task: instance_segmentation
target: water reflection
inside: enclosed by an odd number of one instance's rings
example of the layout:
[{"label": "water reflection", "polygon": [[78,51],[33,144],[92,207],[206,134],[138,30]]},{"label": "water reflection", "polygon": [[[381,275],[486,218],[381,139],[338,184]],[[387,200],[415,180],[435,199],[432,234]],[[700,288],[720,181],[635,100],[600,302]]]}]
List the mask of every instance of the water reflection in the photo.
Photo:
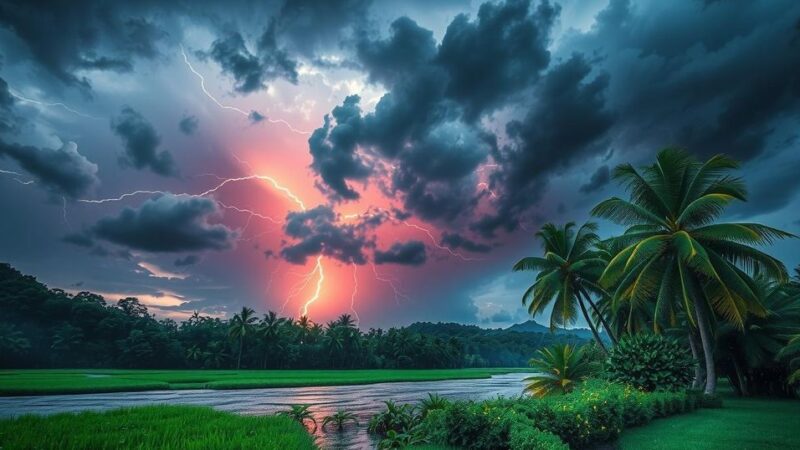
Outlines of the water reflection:
[{"label": "water reflection", "polygon": [[[429,392],[435,392],[446,398],[479,400],[501,396],[516,396],[522,392],[524,374],[506,374],[484,379],[386,383],[368,385],[234,390],[195,390],[40,396],[14,397],[0,397],[0,417],[10,417],[25,414],[48,414],[92,410],[99,411],[117,408],[155,404],[173,404],[206,405],[221,410],[250,415],[265,415],[287,410],[291,404],[312,404],[311,410],[319,425],[315,433],[323,449],[374,449],[374,443],[366,431],[366,426],[370,417],[382,409],[384,400],[392,400],[398,403],[414,403],[426,397]],[[321,427],[323,418],[334,413],[338,408],[354,413],[358,418],[359,426],[347,425],[345,431],[337,432],[332,426],[325,432]]]}]

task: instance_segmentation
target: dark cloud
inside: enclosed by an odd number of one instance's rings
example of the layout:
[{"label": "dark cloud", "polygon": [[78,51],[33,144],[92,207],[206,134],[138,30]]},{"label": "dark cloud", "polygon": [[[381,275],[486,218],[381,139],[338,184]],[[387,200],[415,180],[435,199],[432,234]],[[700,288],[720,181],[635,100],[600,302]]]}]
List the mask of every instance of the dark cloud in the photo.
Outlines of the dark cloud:
[{"label": "dark cloud", "polygon": [[11,94],[7,82],[2,78],[0,78],[0,132],[7,132],[15,129],[17,125],[17,120],[13,113],[13,107],[15,100]]},{"label": "dark cloud", "polygon": [[454,250],[459,249],[463,249],[470,252],[479,253],[486,253],[491,250],[491,246],[474,241],[467,238],[458,233],[452,233],[444,232],[441,239],[441,245],[446,246]]},{"label": "dark cloud", "polygon": [[610,171],[607,165],[602,165],[593,173],[588,182],[580,186],[579,191],[585,194],[591,193],[607,185],[610,181]]},{"label": "dark cloud", "polygon": [[164,176],[176,175],[177,171],[170,153],[166,151],[158,151],[161,139],[152,125],[138,112],[130,107],[125,106],[121,111],[120,115],[111,120],[111,127],[115,134],[121,138],[125,147],[125,156],[123,160],[124,164],[130,165],[138,169],[148,168],[157,174]]},{"label": "dark cloud", "polygon": [[476,122],[477,118],[493,111],[513,96],[530,88],[550,61],[547,49],[549,31],[559,10],[546,2],[532,8],[528,0],[510,0],[503,3],[482,5],[476,20],[460,15],[448,27],[441,46],[437,47],[432,33],[408,18],[397,19],[391,25],[387,38],[375,38],[366,33],[359,34],[356,44],[357,57],[372,81],[382,83],[389,91],[379,100],[374,112],[362,115],[357,108],[357,98],[350,97],[339,108],[348,115],[341,131],[327,120],[312,142],[312,153],[321,154],[319,141],[340,131],[346,145],[329,145],[324,155],[337,155],[336,165],[317,156],[312,167],[322,178],[321,183],[340,198],[351,199],[358,196],[345,182],[349,179],[364,179],[367,166],[355,152],[357,148],[371,152],[390,164],[393,169],[387,192],[401,196],[405,210],[428,220],[453,221],[470,212],[478,202],[476,170],[496,147],[496,138]]},{"label": "dark cloud", "polygon": [[315,55],[320,49],[334,48],[355,31],[360,29],[367,19],[367,13],[372,0],[330,0],[326,1],[310,0],[286,0],[282,6],[276,19],[276,25],[279,37],[284,39],[297,51],[308,57]]},{"label": "dark cloud", "polygon": [[[350,200],[359,198],[359,194],[347,184],[346,180],[363,180],[371,174],[371,169],[356,152],[357,141],[361,132],[362,122],[358,96],[348,96],[342,105],[334,108],[331,115],[325,115],[323,127],[316,129],[309,139],[309,146],[313,161],[311,166],[320,176],[325,186],[342,198]],[[330,122],[335,119],[335,126]]]},{"label": "dark cloud", "polygon": [[404,242],[396,242],[387,251],[382,251],[377,248],[374,252],[374,262],[377,264],[394,264],[418,266],[424,264],[427,259],[427,255],[425,246],[423,242],[415,240]]},{"label": "dark cloud", "polygon": [[764,176],[750,178],[747,202],[736,202],[728,209],[731,215],[739,217],[750,217],[780,210],[789,205],[800,193],[800,177],[797,173],[800,162],[800,156],[783,161],[773,161],[765,164]]},{"label": "dark cloud", "polygon": [[606,149],[597,144],[613,123],[613,116],[606,108],[605,93],[609,78],[604,75],[591,76],[591,66],[581,54],[575,54],[548,71],[537,85],[534,92],[535,101],[523,119],[509,122],[506,128],[511,142],[495,151],[494,158],[501,168],[491,176],[491,187],[502,192],[496,203],[497,213],[478,220],[472,228],[486,236],[492,236],[495,230],[501,227],[511,232],[516,229],[520,215],[540,198],[550,176],[556,171],[563,170],[578,158],[590,152],[600,153]]},{"label": "dark cloud", "polygon": [[431,31],[418,26],[416,22],[407,17],[401,17],[390,24],[390,38],[383,40],[372,40],[363,35],[357,42],[356,48],[359,59],[368,72],[371,81],[392,85],[432,61],[436,55],[436,42]]},{"label": "dark cloud", "polygon": [[280,251],[281,256],[287,261],[293,264],[306,264],[307,258],[318,255],[324,255],[338,260],[345,263],[366,264],[364,248],[373,245],[371,240],[364,234],[371,225],[358,221],[354,223],[338,224],[336,214],[330,206],[321,205],[306,211],[288,213],[285,221],[284,230],[287,236],[294,239],[294,243],[286,245]]},{"label": "dark cloud", "polygon": [[257,42],[255,53],[251,53],[240,33],[236,32],[230,32],[213,42],[208,52],[201,54],[209,57],[220,65],[224,73],[231,75],[234,79],[234,89],[239,92],[247,94],[267,88],[267,82],[278,78],[282,78],[296,84],[298,75],[296,62],[290,58],[287,52],[277,46],[274,23],[267,27]]},{"label": "dark cloud", "polygon": [[64,242],[81,247],[89,248],[94,246],[94,240],[90,232],[86,231],[70,233],[61,238]]},{"label": "dark cloud", "polygon": [[198,263],[201,259],[196,255],[186,255],[185,257],[176,259],[174,262],[174,266],[181,267],[192,266]]},{"label": "dark cloud", "polygon": [[179,122],[178,127],[180,131],[186,135],[190,135],[194,134],[197,129],[199,125],[199,121],[197,117],[193,115],[187,115],[182,118]]},{"label": "dark cloud", "polygon": [[502,104],[510,96],[530,85],[549,64],[550,55],[547,49],[550,30],[561,9],[545,1],[532,9],[529,0],[508,0],[503,3],[485,3],[480,6],[476,21],[470,21],[467,15],[458,15],[448,27],[439,49],[437,61],[445,67],[450,76],[447,88],[447,95],[456,100],[465,108],[465,114],[468,119],[474,119],[487,110]]},{"label": "dark cloud", "polygon": [[157,43],[167,34],[150,21],[131,13],[125,5],[112,5],[99,1],[52,2],[51,1],[0,2],[0,24],[16,36],[35,62],[57,80],[68,85],[90,88],[88,80],[77,73],[84,70],[109,70],[121,72],[132,70],[134,58],[151,59],[158,54]]},{"label": "dark cloud", "polygon": [[45,187],[54,195],[76,198],[83,194],[99,182],[97,175],[98,166],[79,153],[75,142],[67,142],[58,149],[50,149],[4,142],[6,141],[0,140],[0,159],[7,156],[14,160],[26,171],[35,178],[37,183]]},{"label": "dark cloud", "polygon": [[216,203],[208,198],[185,195],[166,194],[157,198],[145,201],[138,209],[126,208],[117,216],[101,219],[92,229],[95,236],[131,249],[155,252],[171,252],[213,250],[222,250],[230,247],[234,233],[224,225],[208,223],[208,219],[217,213]]},{"label": "dark cloud", "polygon": [[253,110],[248,116],[248,118],[252,124],[255,124],[261,122],[267,118],[263,115],[257,111]]},{"label": "dark cloud", "polygon": [[793,28],[800,13],[800,3],[791,0],[741,3],[726,1],[707,3],[686,1],[668,5],[656,2],[633,6],[628,1],[615,0],[600,14],[593,30],[565,41],[565,46],[598,56],[598,68],[611,75],[609,105],[618,113],[617,130],[629,148],[649,145],[653,151],[668,145],[680,146],[704,156],[721,152],[746,160],[761,154],[769,144],[775,121],[800,112],[800,43]]}]

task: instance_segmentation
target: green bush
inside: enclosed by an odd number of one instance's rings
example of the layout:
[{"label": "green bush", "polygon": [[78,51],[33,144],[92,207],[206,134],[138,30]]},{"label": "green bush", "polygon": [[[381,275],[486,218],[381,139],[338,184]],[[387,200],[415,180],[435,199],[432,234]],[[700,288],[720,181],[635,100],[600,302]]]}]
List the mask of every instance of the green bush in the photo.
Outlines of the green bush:
[{"label": "green bush", "polygon": [[414,407],[406,404],[398,405],[391,401],[385,401],[386,409],[372,417],[368,424],[368,432],[384,436],[391,430],[398,434],[405,433],[409,431],[417,424],[419,419],[415,412]]},{"label": "green bush", "polygon": [[675,391],[687,388],[692,379],[692,369],[695,363],[688,350],[673,340],[660,335],[648,334],[641,334],[625,337],[611,350],[605,367],[607,376],[613,381],[631,385],[635,387],[649,392],[658,390]]},{"label": "green bush", "polygon": [[531,425],[533,424],[528,424],[517,422],[512,425],[509,438],[509,450],[569,450],[569,447],[561,441],[559,437],[551,433],[539,430]]}]

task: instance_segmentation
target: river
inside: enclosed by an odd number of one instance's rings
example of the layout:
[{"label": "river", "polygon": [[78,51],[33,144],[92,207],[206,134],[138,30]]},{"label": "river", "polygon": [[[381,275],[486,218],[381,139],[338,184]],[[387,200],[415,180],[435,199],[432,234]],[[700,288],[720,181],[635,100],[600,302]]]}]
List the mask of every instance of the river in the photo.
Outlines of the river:
[{"label": "river", "polygon": [[322,418],[342,408],[357,415],[360,424],[356,427],[351,425],[343,432],[315,430],[315,434],[322,449],[371,449],[376,444],[366,431],[366,425],[370,417],[382,409],[384,400],[392,400],[398,403],[414,403],[426,397],[428,393],[436,393],[448,399],[461,399],[480,400],[501,396],[509,397],[518,395],[522,392],[524,373],[494,375],[490,378],[423,382],[402,382],[361,385],[233,390],[182,390],[13,397],[0,397],[0,417],[11,417],[27,414],[49,414],[90,410],[99,411],[117,408],[157,404],[182,404],[211,406],[219,410],[250,415],[265,415],[287,410],[290,404],[309,404],[316,420],[321,424]]}]

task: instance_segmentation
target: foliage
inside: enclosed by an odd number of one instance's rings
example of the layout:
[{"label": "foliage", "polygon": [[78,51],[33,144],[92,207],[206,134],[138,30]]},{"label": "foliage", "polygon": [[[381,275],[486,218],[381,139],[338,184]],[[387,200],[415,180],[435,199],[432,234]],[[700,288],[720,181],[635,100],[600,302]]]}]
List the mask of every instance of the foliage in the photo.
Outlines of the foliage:
[{"label": "foliage", "polygon": [[418,409],[420,416],[424,418],[430,412],[435,410],[439,410],[443,409],[449,405],[450,401],[436,393],[428,393],[428,398],[422,399],[419,403]]},{"label": "foliage", "polygon": [[542,397],[558,390],[563,394],[572,392],[576,385],[592,375],[592,368],[589,361],[585,356],[583,348],[576,348],[568,344],[557,344],[551,347],[541,349],[537,352],[539,356],[531,359],[530,366],[537,372],[532,376],[525,378],[527,385],[524,391],[538,397]]},{"label": "foliage", "polygon": [[800,334],[800,288],[789,284],[779,284],[760,274],[753,279],[753,290],[768,313],[763,317],[750,315],[745,322],[744,330],[740,331],[730,324],[723,324],[718,327],[717,336],[717,361],[721,374],[727,376],[736,392],[741,395],[769,395],[792,396],[796,393],[789,381],[793,361],[783,359],[779,356],[784,348],[790,344],[791,335]]},{"label": "foliage", "polygon": [[[589,222],[574,231],[575,224],[570,222],[562,227],[549,223],[543,225],[540,231],[535,234],[543,241],[544,257],[525,257],[512,266],[514,271],[538,271],[535,281],[525,292],[522,297],[522,304],[528,306],[528,311],[533,317],[550,310],[550,326],[552,330],[559,326],[573,325],[578,317],[578,306],[589,326],[599,347],[606,348],[588,311],[590,305],[596,314],[598,311],[589,293],[594,292],[602,295],[602,290],[595,284],[607,263],[594,248],[599,239],[596,233],[597,224]],[[596,316],[602,320],[602,315]],[[547,308],[552,305],[552,309]]]},{"label": "foliage", "polygon": [[[717,223],[718,219],[731,202],[746,200],[744,181],[729,174],[739,166],[736,161],[724,155],[716,155],[703,162],[680,150],[667,149],[659,152],[654,164],[637,169],[629,164],[619,165],[613,175],[628,191],[629,199],[613,197],[600,203],[592,210],[592,214],[628,227],[624,233],[605,242],[610,258],[599,280],[600,285],[611,292],[610,311],[624,313],[615,317],[627,322],[627,329],[632,331],[637,311],[645,310],[655,331],[676,325],[698,328],[706,363],[706,392],[713,393],[716,385],[713,337],[710,327],[715,323],[714,314],[742,330],[749,315],[764,316],[766,311],[753,290],[751,276],[757,271],[782,283],[789,278],[783,263],[756,248],[794,235],[757,223]],[[684,317],[687,322],[677,323],[677,317]]]},{"label": "foliage", "polygon": [[419,417],[416,413],[415,409],[412,405],[406,404],[399,405],[390,400],[384,402],[386,409],[372,417],[368,424],[368,432],[384,436],[386,436],[390,430],[400,433],[405,433],[410,431],[419,421]]},{"label": "foliage", "polygon": [[649,393],[616,383],[598,380],[589,380],[569,394],[535,399],[528,397],[492,400],[480,402],[453,402],[442,410],[431,411],[412,431],[420,434],[432,443],[468,449],[548,449],[587,448],[614,441],[624,428],[636,426],[649,422],[654,416],[664,416],[694,410],[698,405],[697,399],[686,392],[659,392]]},{"label": "foliage", "polygon": [[323,421],[321,426],[324,431],[326,425],[330,424],[334,425],[335,429],[340,432],[343,431],[345,426],[347,422],[351,422],[357,426],[358,422],[356,415],[350,412],[343,410],[337,410],[334,414],[324,417]]},{"label": "foliage", "polygon": [[607,376],[612,380],[627,384],[646,391],[665,390],[673,391],[688,388],[692,378],[692,369],[695,363],[687,349],[679,344],[674,340],[660,335],[650,334],[640,334],[625,337],[610,351],[606,368]]},{"label": "foliage", "polygon": [[100,413],[96,412],[69,413],[46,416],[25,416],[13,419],[0,420],[0,439],[3,449],[81,450],[88,449],[164,449],[169,450],[227,448],[281,450],[285,449],[310,450],[316,448],[311,435],[299,425],[288,418],[279,416],[247,416],[217,411],[209,407],[160,405],[120,409]]},{"label": "foliage", "polygon": [[314,323],[305,316],[295,320],[270,312],[259,317],[250,308],[245,308],[228,321],[196,313],[180,324],[170,319],[157,320],[136,298],[124,298],[113,304],[97,294],[81,292],[74,295],[58,289],[49,289],[34,278],[22,274],[7,264],[0,264],[0,368],[45,368],[86,367],[156,369],[226,369],[239,367],[250,369],[349,369],[372,368],[395,369],[438,369],[470,367],[522,367],[538,347],[560,341],[583,342],[579,339],[540,333],[522,333],[451,324],[418,324],[402,328],[358,330],[349,314],[325,325]]},{"label": "foliage", "polygon": [[290,406],[290,410],[280,413],[286,416],[299,423],[304,425],[306,421],[308,421],[314,424],[314,430],[317,426],[317,423],[313,415],[309,410],[311,405],[296,404]]}]

